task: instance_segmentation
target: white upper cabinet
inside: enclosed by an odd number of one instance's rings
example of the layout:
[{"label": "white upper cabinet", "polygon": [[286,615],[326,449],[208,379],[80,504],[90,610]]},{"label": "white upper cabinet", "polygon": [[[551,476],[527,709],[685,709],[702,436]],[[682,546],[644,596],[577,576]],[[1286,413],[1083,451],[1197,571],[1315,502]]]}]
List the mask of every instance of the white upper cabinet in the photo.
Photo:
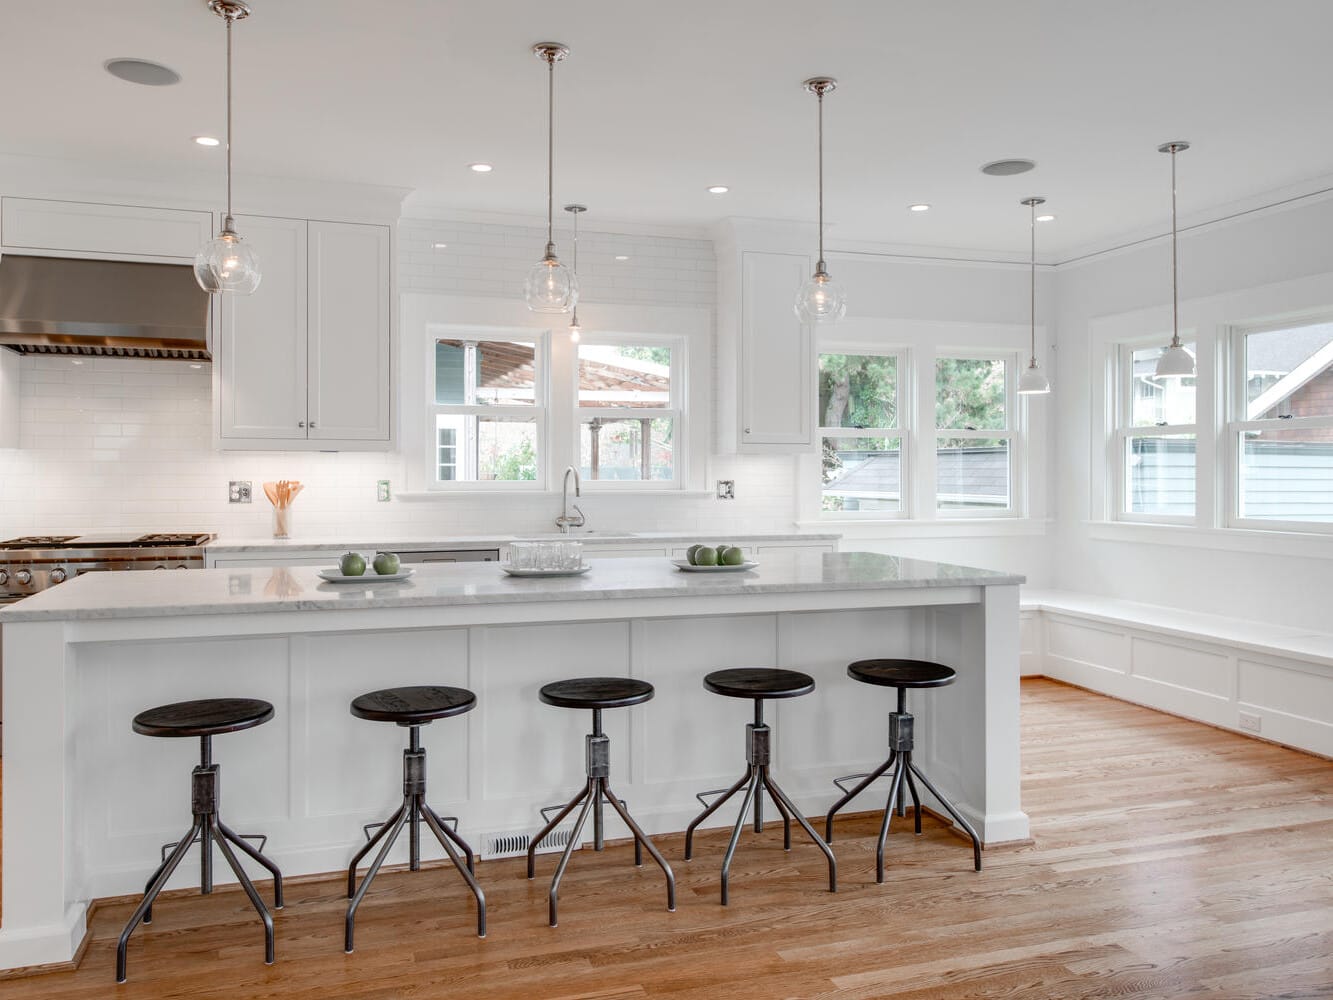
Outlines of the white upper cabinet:
[{"label": "white upper cabinet", "polygon": [[253,295],[222,295],[214,354],[219,446],[224,449],[311,450],[383,450],[391,447],[392,382],[390,320],[390,228],[385,226],[237,216],[237,229],[259,254],[262,280]]},{"label": "white upper cabinet", "polygon": [[389,441],[390,433],[389,236],[388,227],[356,224],[310,222],[308,228],[309,274],[308,437],[322,441],[336,440]]},{"label": "white upper cabinet", "polygon": [[9,197],[0,198],[0,243],[6,250],[53,256],[94,257],[106,256],[129,260],[191,259],[212,236],[212,215],[208,212]]},{"label": "white upper cabinet", "polygon": [[718,352],[718,450],[722,453],[800,453],[814,448],[815,357],[812,330],[796,317],[793,305],[797,291],[813,266],[807,254],[740,249],[724,239],[719,249]]}]

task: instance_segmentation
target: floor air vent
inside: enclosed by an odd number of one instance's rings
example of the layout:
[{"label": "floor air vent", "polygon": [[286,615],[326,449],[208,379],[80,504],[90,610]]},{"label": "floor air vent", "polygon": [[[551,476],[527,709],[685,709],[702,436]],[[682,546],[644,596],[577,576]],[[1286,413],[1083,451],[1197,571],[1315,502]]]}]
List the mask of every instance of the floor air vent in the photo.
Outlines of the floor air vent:
[{"label": "floor air vent", "polygon": [[[525,855],[534,834],[530,832],[512,832],[510,833],[488,834],[482,838],[481,860],[513,857]],[[562,851],[570,841],[573,831],[572,825],[556,828],[543,842],[536,852],[540,854]]]}]

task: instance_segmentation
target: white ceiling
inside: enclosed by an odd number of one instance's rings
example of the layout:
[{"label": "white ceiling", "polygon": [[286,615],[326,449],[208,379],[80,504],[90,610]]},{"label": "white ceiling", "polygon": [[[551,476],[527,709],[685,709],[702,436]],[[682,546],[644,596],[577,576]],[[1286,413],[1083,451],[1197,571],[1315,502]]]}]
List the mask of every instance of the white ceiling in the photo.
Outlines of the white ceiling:
[{"label": "white ceiling", "polygon": [[[831,245],[860,240],[1011,252],[1027,250],[1025,195],[1043,194],[1058,219],[1039,231],[1044,252],[1057,255],[1129,233],[1159,232],[1169,221],[1169,164],[1155,146],[1175,138],[1195,144],[1179,161],[1181,216],[1333,174],[1333,129],[1328,129],[1333,4],[1327,0],[829,0],[819,3],[784,0],[503,0],[252,0],[254,15],[237,26],[237,209],[243,212],[245,173],[369,182],[411,188],[413,205],[538,216],[544,211],[545,70],[529,47],[548,38],[570,45],[571,57],[557,67],[556,201],[587,203],[586,228],[605,220],[694,228],[727,216],[813,220],[815,99],[799,86],[808,75],[832,74],[841,87],[826,99],[826,199]],[[0,25],[8,43],[0,69],[0,152],[221,170],[222,154],[190,144],[189,136],[222,129],[222,25],[199,0],[46,0],[4,4]],[[158,60],[180,71],[184,82],[168,89],[130,85],[104,73],[103,61],[124,55]],[[990,178],[977,171],[985,161],[1016,155],[1035,159],[1039,169],[1018,178]],[[466,170],[477,159],[496,164],[489,176]],[[725,197],[705,193],[715,182],[731,185]],[[907,212],[913,201],[933,204],[929,213]]]}]

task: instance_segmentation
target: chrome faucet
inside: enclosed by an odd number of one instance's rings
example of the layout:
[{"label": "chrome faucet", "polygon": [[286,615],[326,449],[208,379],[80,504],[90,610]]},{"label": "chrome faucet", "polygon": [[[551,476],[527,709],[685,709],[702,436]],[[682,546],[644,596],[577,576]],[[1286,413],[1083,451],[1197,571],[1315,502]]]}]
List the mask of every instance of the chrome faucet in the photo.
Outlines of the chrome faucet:
[{"label": "chrome faucet", "polygon": [[580,475],[576,467],[570,466],[565,470],[562,487],[562,514],[556,518],[556,523],[561,533],[568,534],[570,527],[582,527],[586,522],[586,517],[577,505],[572,505],[575,514],[571,515],[569,511],[570,506],[568,489],[571,475],[573,476],[575,497],[581,497],[581,482]]}]

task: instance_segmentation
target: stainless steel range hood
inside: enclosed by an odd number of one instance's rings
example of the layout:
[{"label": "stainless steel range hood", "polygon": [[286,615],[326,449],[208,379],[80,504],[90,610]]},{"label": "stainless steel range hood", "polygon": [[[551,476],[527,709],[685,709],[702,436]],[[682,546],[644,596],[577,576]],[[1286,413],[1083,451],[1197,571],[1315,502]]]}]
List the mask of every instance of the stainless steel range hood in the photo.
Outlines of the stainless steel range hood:
[{"label": "stainless steel range hood", "polygon": [[194,360],[211,360],[206,339],[210,297],[198,287],[190,267],[182,265],[74,259],[7,254],[0,258],[0,345],[21,353]]}]

